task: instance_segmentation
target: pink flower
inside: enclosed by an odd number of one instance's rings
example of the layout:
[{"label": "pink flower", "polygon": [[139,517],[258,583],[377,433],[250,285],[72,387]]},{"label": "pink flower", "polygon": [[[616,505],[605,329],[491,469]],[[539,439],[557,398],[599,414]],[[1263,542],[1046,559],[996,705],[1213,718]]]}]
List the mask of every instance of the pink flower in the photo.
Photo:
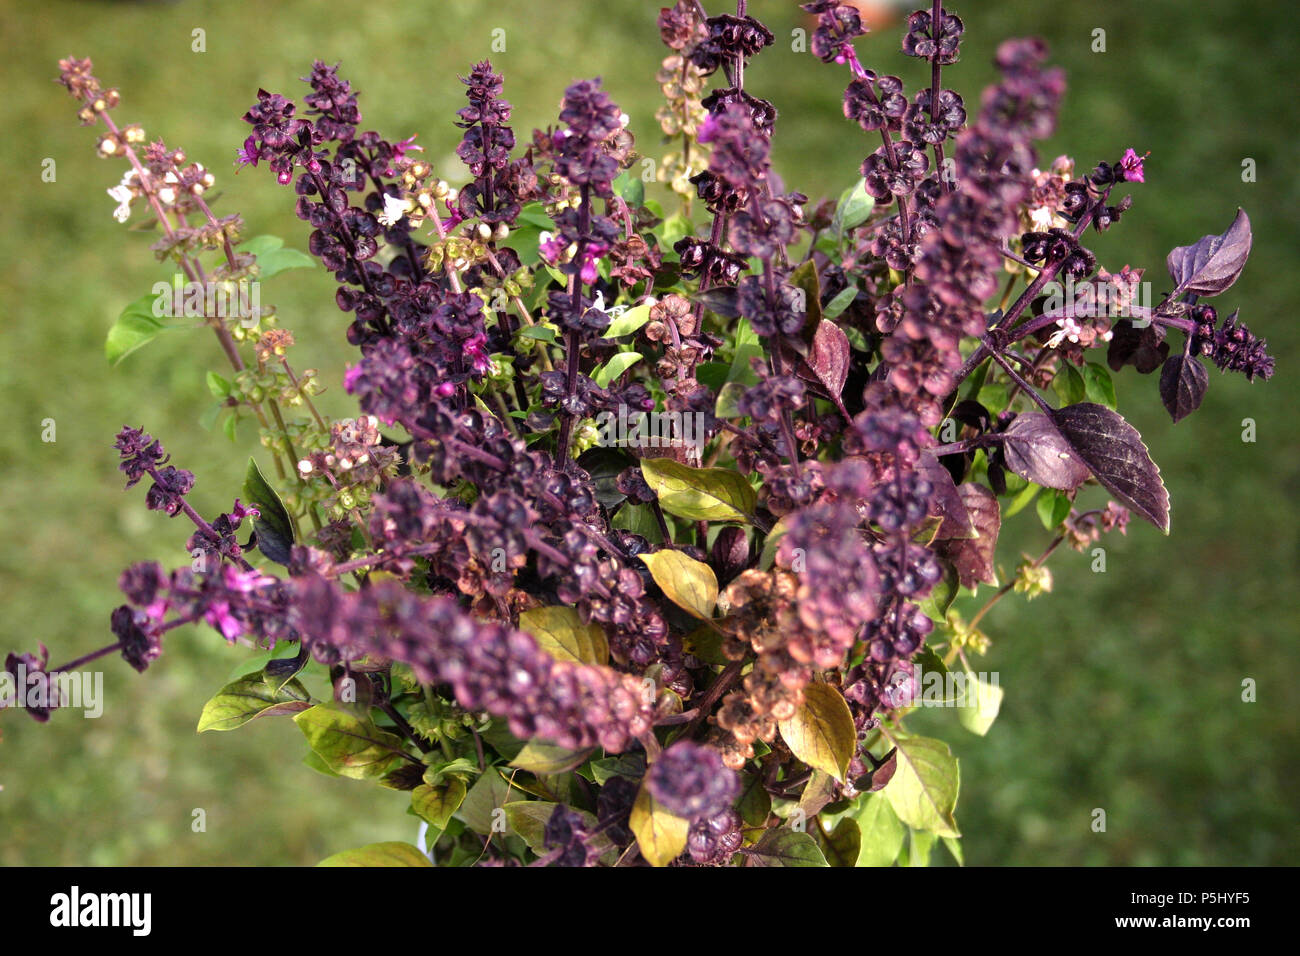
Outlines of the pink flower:
[{"label": "pink flower", "polygon": [[205,621],[219,631],[228,642],[233,642],[243,633],[243,628],[230,612],[229,604],[224,601],[216,601],[210,605],[204,616]]},{"label": "pink flower", "polygon": [[361,365],[357,364],[346,368],[343,379],[343,383],[345,391],[351,394],[357,381],[360,377],[362,372]]},{"label": "pink flower", "polygon": [[1146,156],[1150,156],[1149,152],[1139,157],[1133,148],[1127,148],[1119,164],[1120,176],[1126,181],[1144,183],[1144,171],[1143,164]]}]

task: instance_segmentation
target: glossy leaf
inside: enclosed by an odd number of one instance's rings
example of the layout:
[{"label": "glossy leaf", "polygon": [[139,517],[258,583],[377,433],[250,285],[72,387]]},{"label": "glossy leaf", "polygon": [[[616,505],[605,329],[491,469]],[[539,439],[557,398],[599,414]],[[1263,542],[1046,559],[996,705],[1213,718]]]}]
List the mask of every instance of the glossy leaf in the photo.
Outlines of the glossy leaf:
[{"label": "glossy leaf", "polygon": [[616,338],[636,332],[649,321],[651,308],[651,304],[642,304],[630,308],[620,314],[615,314],[609,325],[602,334],[603,338]]},{"label": "glossy leaf", "polygon": [[853,186],[848,188],[842,193],[833,216],[832,227],[836,233],[842,235],[865,222],[873,210],[875,201],[873,196],[867,192],[865,179],[861,179]]},{"label": "glossy leaf", "polygon": [[837,688],[825,683],[811,683],[804,690],[804,701],[792,717],[778,724],[781,737],[796,757],[814,769],[820,770],[838,780],[843,780],[857,745],[857,734],[847,702]]},{"label": "glossy leaf", "polygon": [[309,692],[296,680],[290,680],[276,687],[269,685],[260,674],[245,677],[226,686],[205,704],[198,723],[197,732],[233,730],[259,717],[294,714],[306,710],[312,706]]},{"label": "glossy leaf", "polygon": [[1152,460],[1139,432],[1117,413],[1094,403],[1084,403],[1056,410],[1052,419],[1072,448],[1101,484],[1122,502],[1165,532],[1169,531],[1169,498],[1158,468]]},{"label": "glossy leaf", "polygon": [[671,548],[666,548],[659,551],[640,555],[655,581],[669,599],[698,618],[707,620],[713,616],[718,596],[718,585],[715,573],[708,565]]},{"label": "glossy leaf", "polygon": [[1030,412],[1017,415],[1004,432],[1003,452],[1008,468],[1014,473],[1038,485],[1064,490],[1073,490],[1086,481],[1090,473],[1088,467],[1046,413]]},{"label": "glossy leaf", "polygon": [[602,628],[595,622],[584,623],[575,608],[561,606],[549,606],[531,609],[520,614],[519,627],[533,636],[539,647],[556,659],[595,664],[606,664],[609,658],[608,641]]},{"label": "glossy leaf", "polygon": [[629,369],[644,357],[638,352],[619,352],[610,357],[604,364],[593,373],[592,377],[596,384],[603,388],[607,387]]},{"label": "glossy leaf", "polygon": [[1206,235],[1192,245],[1174,248],[1167,257],[1168,268],[1175,285],[1174,295],[1189,294],[1213,296],[1223,292],[1235,282],[1244,267],[1252,247],[1252,232],[1248,216],[1239,208],[1233,222],[1225,232],[1216,236]]},{"label": "glossy leaf", "polygon": [[748,522],[756,506],[756,493],[747,480],[738,471],[722,468],[694,468],[667,458],[654,458],[641,460],[641,469],[646,481],[655,492],[664,511],[689,520]]},{"label": "glossy leaf", "polygon": [[1179,354],[1170,356],[1164,363],[1159,383],[1159,390],[1162,401],[1176,424],[1199,407],[1208,388],[1209,378],[1207,369],[1196,357]]},{"label": "glossy leaf", "polygon": [[259,511],[259,516],[253,520],[258,549],[270,560],[283,565],[287,565],[294,540],[293,530],[288,513],[279,495],[264,478],[255,459],[250,457],[242,490],[242,496],[246,505],[255,505]]}]

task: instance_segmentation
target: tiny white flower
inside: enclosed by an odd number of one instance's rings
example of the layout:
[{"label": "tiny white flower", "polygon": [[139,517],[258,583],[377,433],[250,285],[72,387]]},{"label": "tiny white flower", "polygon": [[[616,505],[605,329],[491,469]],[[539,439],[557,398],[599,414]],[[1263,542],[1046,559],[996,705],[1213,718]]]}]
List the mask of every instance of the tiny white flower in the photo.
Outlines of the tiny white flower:
[{"label": "tiny white flower", "polygon": [[1038,231],[1046,231],[1052,227],[1055,219],[1055,215],[1052,209],[1047,206],[1040,206],[1030,210],[1030,219],[1032,223]]},{"label": "tiny white flower", "polygon": [[123,223],[128,220],[130,213],[130,205],[133,197],[131,189],[125,185],[121,185],[106,190],[108,194],[118,205],[113,214],[116,221]]},{"label": "tiny white flower", "polygon": [[313,466],[310,460],[303,458],[297,464],[298,470],[303,475],[307,475],[313,470]]},{"label": "tiny white flower", "polygon": [[410,200],[385,194],[384,199],[384,211],[376,218],[384,225],[390,227],[396,225],[400,220],[412,207]]}]

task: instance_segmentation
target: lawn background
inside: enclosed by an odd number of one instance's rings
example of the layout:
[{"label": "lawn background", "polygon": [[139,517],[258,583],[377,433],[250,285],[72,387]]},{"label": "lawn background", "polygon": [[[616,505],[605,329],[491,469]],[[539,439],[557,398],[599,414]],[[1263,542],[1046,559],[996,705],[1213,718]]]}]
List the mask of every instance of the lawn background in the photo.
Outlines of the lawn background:
[{"label": "lawn background", "polygon": [[[949,714],[926,713],[917,725],[943,733],[961,759],[960,821],[970,864],[1273,864],[1293,862],[1300,851],[1294,791],[1300,768],[1297,723],[1297,343],[1297,101],[1288,81],[1300,56],[1290,3],[1145,0],[1099,4],[953,3],[968,25],[961,63],[944,73],[974,109],[997,42],[1010,35],[1043,34],[1071,80],[1059,130],[1040,157],[1070,152],[1084,169],[1129,147],[1153,151],[1132,212],[1107,236],[1087,239],[1107,267],[1146,266],[1159,294],[1167,249],[1225,229],[1240,204],[1254,222],[1255,250],[1241,281],[1220,301],[1271,342],[1280,372],[1266,385],[1213,373],[1203,409],[1175,428],[1159,405],[1155,376],[1118,375],[1121,410],[1140,428],[1174,500],[1171,538],[1136,520],[1128,537],[1108,539],[1108,572],[1091,574],[1087,556],[1066,551],[1053,560],[1056,594],[1029,605],[1010,598],[985,619],[995,645],[979,668],[998,671],[1007,701],[988,738],[971,737]],[[118,572],[135,559],[180,564],[185,529],[144,508],[140,489],[123,494],[111,437],[125,423],[145,426],[198,478],[192,501],[206,514],[230,503],[256,439],[243,430],[236,446],[196,425],[210,401],[203,374],[224,364],[210,336],[168,336],[111,370],[103,358],[103,336],[120,309],[165,275],[140,236],[113,222],[107,195],[124,166],[94,157],[95,132],[77,126],[74,103],[53,81],[59,56],[91,56],[100,79],[123,90],[118,122],[137,122],[204,163],[218,176],[218,213],[240,210],[251,234],[273,233],[305,249],[307,230],[264,168],[233,175],[231,164],[258,86],[298,97],[313,57],[338,62],[360,92],[365,124],[396,140],[417,133],[439,171],[461,182],[451,115],[464,101],[458,80],[503,28],[507,49],[490,57],[504,74],[519,137],[553,120],[565,84],[601,74],[648,155],[657,155],[657,2],[391,2],[346,8],[318,3],[1,1],[0,169],[8,189],[0,238],[0,417],[2,653],[48,643],[58,663],[106,643]],[[306,864],[361,843],[414,836],[401,794],[320,776],[300,763],[305,743],[289,721],[262,721],[233,734],[194,734],[201,705],[248,652],[226,647],[212,631],[187,628],[169,638],[166,655],[142,678],[118,660],[105,666],[106,711],[98,721],[62,713],[42,727],[16,712],[0,715],[0,864]],[[788,185],[814,196],[839,195],[873,143],[839,114],[846,71],[790,50],[791,29],[806,24],[792,2],[751,2],[779,39],[746,70],[747,86],[779,107],[775,160]],[[341,416],[353,411],[340,387],[346,320],[333,305],[332,280],[321,270],[284,273],[263,290],[299,341],[297,365],[322,369],[324,411]],[[899,55],[896,25],[858,42],[864,65],[918,82],[925,67]],[[1047,540],[1032,514],[1021,515],[999,549],[1005,567]],[[1241,681],[1258,681],[1258,703],[1241,702]],[[1107,810],[1107,833],[1091,832],[1092,809]],[[57,442],[40,441],[44,418],[57,420]],[[207,832],[191,832],[193,809],[206,810]],[[1254,419],[1258,441],[1242,442],[1242,419]],[[44,158],[57,161],[56,182],[41,181]],[[1256,161],[1257,182],[1242,182],[1243,159]],[[194,29],[205,30],[206,52],[191,51]],[[1097,29],[1106,30],[1106,53],[1091,51]]]}]

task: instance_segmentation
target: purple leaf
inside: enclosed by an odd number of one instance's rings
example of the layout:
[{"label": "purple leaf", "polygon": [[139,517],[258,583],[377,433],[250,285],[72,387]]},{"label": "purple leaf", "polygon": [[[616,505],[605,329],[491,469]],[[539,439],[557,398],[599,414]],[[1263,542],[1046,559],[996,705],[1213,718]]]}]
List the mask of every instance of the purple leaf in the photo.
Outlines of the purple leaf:
[{"label": "purple leaf", "polygon": [[1235,282],[1247,261],[1252,245],[1252,234],[1248,216],[1239,208],[1235,220],[1222,235],[1203,237],[1191,246],[1177,247],[1168,254],[1167,265],[1176,287],[1174,295],[1187,293],[1210,296],[1223,292]]},{"label": "purple leaf", "polygon": [[1165,362],[1160,376],[1159,389],[1162,401],[1176,423],[1199,407],[1208,387],[1208,371],[1198,359],[1192,356],[1174,355]]},{"label": "purple leaf", "polygon": [[1119,371],[1128,364],[1132,364],[1140,374],[1149,374],[1159,367],[1169,353],[1169,344],[1163,341],[1166,333],[1164,327],[1152,323],[1139,327],[1126,320],[1115,325],[1107,353],[1107,363],[1112,371]]},{"label": "purple leaf", "polygon": [[1059,431],[1101,484],[1123,503],[1147,519],[1167,534],[1169,530],[1169,497],[1158,468],[1152,460],[1139,432],[1120,415],[1103,406],[1091,403],[1081,403],[1053,411],[1052,417]]},{"label": "purple leaf", "polygon": [[1047,415],[1040,412],[1019,414],[1004,431],[1003,453],[1009,469],[1022,478],[1045,487],[1063,490],[1073,490],[1086,481],[1090,474],[1089,468]]},{"label": "purple leaf", "polygon": [[958,488],[949,472],[931,452],[922,452],[915,469],[934,487],[932,501],[935,512],[942,520],[935,536],[935,540],[956,538],[961,539],[973,538],[977,533]]},{"label": "purple leaf", "polygon": [[851,347],[846,334],[832,322],[825,320],[819,323],[813,338],[812,346],[807,357],[799,362],[796,371],[801,378],[821,385],[836,405],[842,408],[841,395],[848,375],[851,356]]},{"label": "purple leaf", "polygon": [[962,586],[973,589],[980,582],[997,585],[994,558],[1001,522],[1000,505],[992,491],[980,484],[969,482],[956,486],[977,537],[947,540],[939,543],[939,553],[953,564],[957,571]]}]

